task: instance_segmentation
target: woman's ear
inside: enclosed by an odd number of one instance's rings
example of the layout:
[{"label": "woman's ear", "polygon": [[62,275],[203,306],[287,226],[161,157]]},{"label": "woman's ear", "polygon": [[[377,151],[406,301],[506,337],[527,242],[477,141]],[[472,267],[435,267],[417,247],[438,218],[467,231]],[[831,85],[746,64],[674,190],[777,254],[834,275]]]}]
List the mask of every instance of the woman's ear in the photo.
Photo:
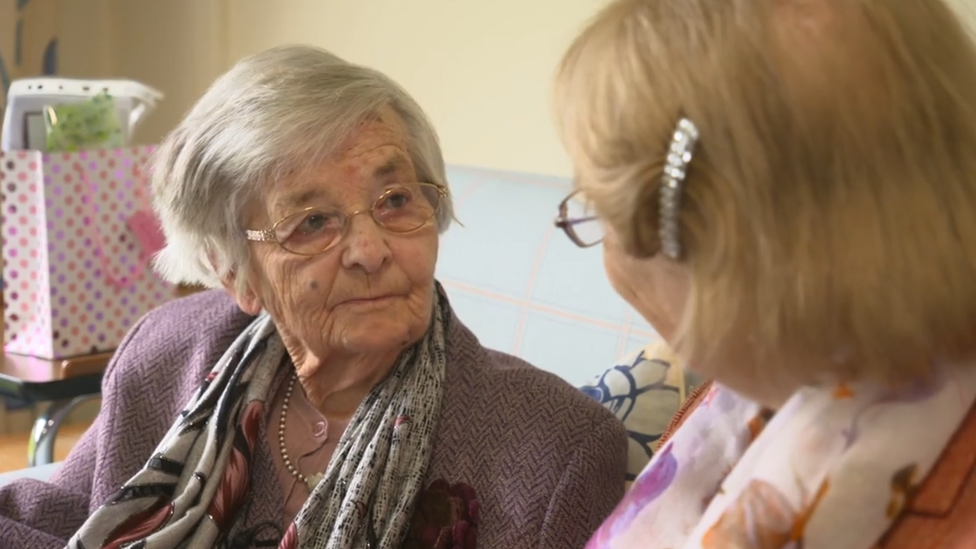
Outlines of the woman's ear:
[{"label": "woman's ear", "polygon": [[224,288],[235,301],[243,312],[252,316],[258,315],[264,307],[259,293],[255,289],[250,281],[241,288],[237,283],[236,273],[232,271],[223,277],[221,281]]},{"label": "woman's ear", "polygon": [[[252,316],[258,315],[263,308],[263,304],[259,294],[253,285],[254,276],[248,277],[248,283],[242,288],[238,288],[238,280],[237,271],[231,270],[221,277],[221,284],[225,290],[235,301],[242,311]],[[217,256],[211,249],[207,254],[207,259],[213,272],[219,273]]]}]

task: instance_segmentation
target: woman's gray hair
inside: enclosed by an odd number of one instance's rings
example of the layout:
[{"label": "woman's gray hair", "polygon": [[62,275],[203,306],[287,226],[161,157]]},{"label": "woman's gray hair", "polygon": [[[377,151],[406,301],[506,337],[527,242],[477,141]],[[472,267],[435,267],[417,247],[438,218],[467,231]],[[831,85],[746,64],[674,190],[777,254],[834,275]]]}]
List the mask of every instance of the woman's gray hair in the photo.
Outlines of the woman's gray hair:
[{"label": "woman's gray hair", "polygon": [[[447,188],[444,162],[436,133],[420,106],[398,84],[376,70],[352,64],[324,50],[308,46],[282,46],[247,57],[218,79],[162,143],[153,158],[151,183],[154,203],[168,244],[156,257],[153,265],[162,277],[172,282],[218,287],[232,273],[238,289],[244,288],[249,250],[242,225],[244,209],[251,198],[263,196],[261,190],[283,178],[319,164],[362,122],[378,115],[383,108],[392,108],[402,119],[409,133],[407,146],[419,180]],[[450,196],[444,199],[437,220],[441,233],[448,227],[454,214]]]}]

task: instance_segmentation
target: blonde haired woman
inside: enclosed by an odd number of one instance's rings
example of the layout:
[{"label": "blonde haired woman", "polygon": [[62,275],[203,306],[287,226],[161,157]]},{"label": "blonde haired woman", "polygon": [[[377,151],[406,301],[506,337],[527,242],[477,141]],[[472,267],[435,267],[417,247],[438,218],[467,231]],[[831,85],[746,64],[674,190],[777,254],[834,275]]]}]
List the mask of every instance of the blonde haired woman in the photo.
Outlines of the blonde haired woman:
[{"label": "blonde haired woman", "polygon": [[[834,549],[972,547],[976,542],[971,524],[976,511],[976,415],[976,49],[959,21],[941,0],[617,0],[598,16],[566,53],[557,82],[559,121],[578,176],[578,194],[562,205],[558,222],[581,246],[597,243],[585,225],[603,224],[606,268],[615,288],[659,330],[691,368],[717,381],[676,419],[681,423],[588,546],[594,548],[779,548]],[[569,214],[574,200],[593,207],[596,218]]]}]

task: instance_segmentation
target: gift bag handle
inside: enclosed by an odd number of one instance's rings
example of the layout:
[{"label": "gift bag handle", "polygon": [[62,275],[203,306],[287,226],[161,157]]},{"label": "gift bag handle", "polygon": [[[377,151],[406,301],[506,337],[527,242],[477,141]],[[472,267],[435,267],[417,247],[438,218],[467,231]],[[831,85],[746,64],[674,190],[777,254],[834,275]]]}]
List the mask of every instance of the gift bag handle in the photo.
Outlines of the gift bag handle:
[{"label": "gift bag handle", "polygon": [[[98,214],[95,207],[96,188],[91,182],[83,166],[80,162],[75,165],[78,176],[86,190],[82,197],[82,201],[87,201],[91,212],[91,220],[89,224],[93,231],[93,240],[99,252],[99,258],[106,281],[118,289],[126,288],[138,280],[144,275],[150,260],[144,250],[140,250],[139,259],[135,266],[135,270],[129,276],[113,274],[111,263],[108,258],[108,247],[104,242],[97,218]],[[151,212],[148,197],[143,194],[137,184],[134,190],[137,197],[141,196]],[[134,167],[132,172],[135,174],[134,181],[139,182],[141,171]],[[86,159],[84,153],[81,158]]]}]

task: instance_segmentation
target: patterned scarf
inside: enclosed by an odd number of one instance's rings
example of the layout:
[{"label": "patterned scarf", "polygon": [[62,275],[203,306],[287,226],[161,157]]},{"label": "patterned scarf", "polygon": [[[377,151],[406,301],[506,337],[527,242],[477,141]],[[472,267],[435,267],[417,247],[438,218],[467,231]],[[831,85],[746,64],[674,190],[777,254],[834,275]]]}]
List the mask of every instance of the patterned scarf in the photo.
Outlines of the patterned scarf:
[{"label": "patterned scarf", "polygon": [[[143,549],[212,548],[225,544],[245,501],[250,498],[251,462],[258,439],[276,371],[289,360],[271,318],[265,313],[256,318],[226,351],[143,467],[105,504],[95,511],[69,542],[68,549],[139,547]],[[435,294],[432,325],[422,340],[403,353],[388,377],[375,387],[361,404],[344,433],[323,478],[281,540],[280,548],[335,549],[393,549],[400,546],[407,534],[415,502],[429,464],[432,442],[441,406],[445,365],[448,306],[439,285]]]},{"label": "patterned scarf", "polygon": [[800,390],[776,414],[718,384],[713,386],[702,402],[642,472],[623,501],[592,538],[586,549],[716,549],[732,547],[758,549],[870,549],[880,539],[916,492],[976,400],[976,367],[944,367],[936,377],[898,391],[870,385],[811,388]]}]

